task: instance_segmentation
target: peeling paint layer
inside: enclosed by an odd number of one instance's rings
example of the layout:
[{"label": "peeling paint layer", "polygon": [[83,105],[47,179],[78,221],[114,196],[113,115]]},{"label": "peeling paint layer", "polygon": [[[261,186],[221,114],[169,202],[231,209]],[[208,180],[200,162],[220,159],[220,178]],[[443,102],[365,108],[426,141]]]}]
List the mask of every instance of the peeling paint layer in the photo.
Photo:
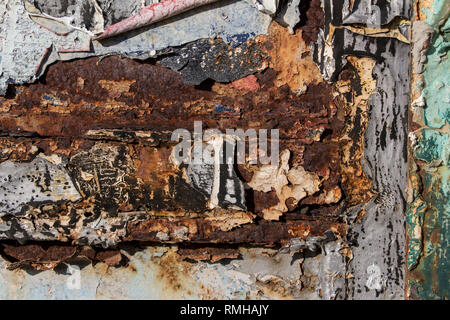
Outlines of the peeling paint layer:
[{"label": "peeling paint layer", "polygon": [[[8,84],[18,84],[32,82],[41,76],[48,65],[58,60],[69,60],[80,58],[118,54],[144,59],[156,55],[157,51],[191,42],[203,38],[221,38],[227,43],[240,43],[258,35],[267,33],[270,17],[258,11],[249,1],[225,0],[204,8],[195,9],[166,22],[127,33],[125,36],[91,42],[91,33],[75,27],[65,27],[66,31],[61,34],[58,30],[60,23],[48,17],[45,23],[50,25],[44,27],[31,20],[21,0],[9,0],[0,4],[1,20],[8,22],[0,30],[0,39],[3,44],[0,48],[0,68],[1,72],[0,83],[0,94],[5,95]],[[114,7],[110,7],[109,15],[113,15],[122,9]],[[246,16],[245,20],[240,18]]]},{"label": "peeling paint layer", "polygon": [[[411,114],[410,141],[409,189],[407,218],[408,228],[408,252],[407,295],[409,299],[449,299],[448,265],[449,257],[449,214],[450,210],[449,199],[449,144],[448,77],[445,72],[448,68],[448,33],[450,8],[447,1],[417,1],[413,29],[414,48],[420,49],[420,53],[414,56],[413,80],[411,96],[414,101],[410,108]],[[418,36],[421,31],[424,37]]]}]

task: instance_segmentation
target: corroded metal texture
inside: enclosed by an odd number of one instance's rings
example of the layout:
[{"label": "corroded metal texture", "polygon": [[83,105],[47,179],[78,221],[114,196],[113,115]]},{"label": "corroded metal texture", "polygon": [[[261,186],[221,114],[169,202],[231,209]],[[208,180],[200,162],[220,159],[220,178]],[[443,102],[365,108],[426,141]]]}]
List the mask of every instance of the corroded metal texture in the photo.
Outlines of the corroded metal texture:
[{"label": "corroded metal texture", "polygon": [[412,31],[413,45],[412,103],[410,110],[410,137],[409,150],[410,154],[407,222],[408,228],[408,258],[407,263],[408,271],[407,296],[412,299],[449,299],[448,265],[449,257],[448,249],[449,219],[450,206],[449,201],[449,170],[448,166],[449,156],[449,80],[445,70],[449,68],[448,49],[448,38],[450,6],[446,1],[416,1]]},{"label": "corroded metal texture", "polygon": [[[221,38],[227,43],[239,44],[254,36],[267,33],[271,18],[261,13],[251,5],[251,1],[227,0],[201,8],[191,10],[167,21],[139,29],[113,38],[100,41],[90,41],[97,25],[108,26],[108,22],[137,12],[144,1],[132,1],[135,5],[128,5],[120,1],[97,1],[102,8],[102,14],[96,14],[94,9],[85,11],[86,3],[95,1],[74,0],[67,7],[55,5],[51,2],[9,0],[0,4],[2,26],[0,32],[2,58],[0,68],[2,74],[0,78],[0,93],[5,94],[9,83],[26,83],[34,80],[41,76],[48,65],[59,60],[65,61],[84,57],[117,54],[142,59],[158,55],[160,50],[164,50],[204,38]],[[246,19],[242,20],[243,15]]]},{"label": "corroded metal texture", "polygon": [[[445,229],[446,213],[448,124],[435,96],[446,95],[444,79],[439,87],[431,74],[444,66],[445,36],[432,41],[434,30],[445,25],[447,16],[426,14],[428,20],[433,15],[434,26],[416,11],[410,38],[411,5],[408,1],[378,1],[370,8],[367,1],[315,0],[270,1],[224,0],[185,12],[147,27],[122,29],[123,21],[156,1],[91,1],[71,0],[65,5],[51,1],[10,0],[0,6],[11,9],[0,13],[0,194],[0,293],[1,298],[176,298],[389,299],[446,297],[446,234]],[[244,163],[230,163],[222,150],[237,144],[228,138],[215,145],[213,163],[181,163],[175,155],[177,142],[171,138],[175,129],[190,131],[189,142],[195,143],[197,130],[255,129],[260,135],[277,128],[279,135],[268,134],[268,145],[279,144],[278,163],[252,162],[248,149]],[[415,109],[424,98],[429,106],[419,120]],[[109,28],[121,31],[117,36],[94,38]],[[423,33],[426,39],[414,33],[416,26]],[[425,89],[415,89],[422,78]],[[415,137],[408,149],[407,136]],[[437,49],[426,54],[428,44]]]},{"label": "corroded metal texture", "polygon": [[[367,121],[367,128],[364,134],[364,157],[361,161],[364,171],[372,181],[372,187],[377,196],[365,204],[356,206],[349,240],[355,241],[349,266],[352,274],[360,275],[366,273],[369,279],[357,276],[349,280],[350,296],[356,299],[375,298],[381,294],[384,298],[397,299],[403,297],[404,283],[404,269],[400,266],[404,265],[405,221],[404,217],[407,161],[406,139],[407,133],[407,112],[409,100],[409,78],[402,75],[409,69],[409,45],[402,35],[393,36],[389,27],[384,32],[380,25],[388,23],[395,17],[389,14],[396,11],[395,5],[386,4],[383,9],[390,13],[381,20],[378,32],[370,26],[366,29],[345,25],[347,21],[369,24],[370,11],[364,17],[359,9],[364,5],[360,2],[348,7],[341,1],[325,1],[324,5],[326,24],[323,33],[314,46],[314,57],[326,79],[332,81],[349,78],[342,74],[352,57],[368,57],[375,62],[359,62],[359,69],[369,68],[371,74],[366,73],[365,86],[373,90],[369,96],[360,100],[355,113],[353,126],[359,126]],[[395,16],[408,19],[408,7],[404,6]],[[376,86],[369,84],[372,77],[376,80]],[[352,16],[358,17],[355,21]]]},{"label": "corroded metal texture", "polygon": [[[94,265],[73,261],[62,265],[55,271],[42,271],[31,276],[27,275],[27,269],[6,270],[3,261],[0,262],[2,287],[0,294],[1,299],[23,298],[84,299],[246,299],[270,298],[275,299],[320,299],[322,292],[327,295],[328,291],[325,283],[338,283],[343,280],[344,269],[332,274],[325,271],[333,269],[342,257],[337,251],[327,246],[327,255],[305,258],[302,254],[293,258],[291,254],[284,254],[272,249],[252,249],[240,248],[237,252],[241,258],[228,264],[214,263],[202,261],[185,260],[186,253],[177,253],[177,248],[167,247],[148,247],[137,251],[135,246],[121,249],[122,255],[128,259],[128,267],[113,268],[102,261]],[[80,278],[76,278],[75,263],[82,266]],[[319,279],[316,275],[318,268],[324,271]],[[81,283],[81,289],[76,289],[77,283]]]},{"label": "corroded metal texture", "polygon": [[[339,138],[341,123],[337,117],[336,99],[332,95],[332,87],[326,84],[312,85],[305,94],[297,96],[288,89],[273,87],[273,79],[265,80],[257,91],[237,90],[218,84],[208,92],[183,83],[183,78],[176,73],[151,62],[145,64],[115,57],[108,57],[99,61],[95,58],[55,64],[48,68],[45,84],[39,83],[18,89],[14,98],[3,100],[10,110],[1,117],[2,131],[9,135],[2,140],[7,145],[35,146],[35,160],[45,156],[56,164],[63,164],[66,170],[59,175],[69,175],[72,179],[66,190],[75,188],[73,198],[53,203],[43,195],[19,206],[14,197],[5,197],[5,213],[9,218],[3,224],[2,238],[9,239],[14,232],[22,234],[22,240],[75,240],[87,244],[113,245],[125,236],[125,229],[132,231],[136,221],[151,219],[148,233],[152,233],[153,217],[185,217],[214,221],[213,226],[195,227],[225,229],[258,220],[256,210],[245,211],[246,207],[262,207],[254,200],[264,202],[263,193],[270,191],[275,182],[265,181],[267,187],[260,189],[258,179],[258,166],[243,166],[236,172],[251,177],[243,180],[257,192],[255,197],[247,190],[241,207],[230,211],[210,210],[210,194],[199,192],[199,186],[193,183],[192,175],[212,174],[194,167],[180,168],[170,161],[173,144],[169,137],[171,131],[180,127],[192,127],[193,120],[202,120],[205,126],[224,130],[228,127],[266,129],[279,127],[281,148],[293,151],[287,154],[286,173],[279,173],[288,177],[291,182],[286,181],[286,188],[310,172],[318,188],[301,196],[306,202],[301,212],[297,209],[299,200],[284,194],[284,202],[292,198],[290,209],[284,206],[281,213],[291,211],[290,219],[303,228],[314,230],[316,221],[308,220],[310,206],[326,202],[324,209],[314,208],[314,214],[329,220],[319,228],[335,225],[337,229],[344,230],[340,216],[344,205],[341,201],[338,149],[333,141]],[[46,236],[35,226],[29,231],[26,220],[37,215],[50,226]],[[28,151],[11,160],[15,148],[5,149],[5,166],[11,166],[31,155]],[[51,197],[60,190],[37,180],[32,191],[48,193]],[[279,229],[272,241],[256,235],[255,244],[278,242],[290,236]],[[15,180],[26,169],[12,170],[7,173]],[[93,225],[99,226],[99,218],[105,226],[102,232],[92,230]],[[47,111],[42,110],[42,98],[49,103]],[[320,189],[325,194],[306,198]],[[41,169],[44,176],[49,169],[46,163]],[[325,139],[320,138],[324,131],[330,132]],[[204,241],[212,241],[214,236],[205,236]],[[45,184],[46,190],[38,190],[39,184]],[[270,43],[269,39],[264,39],[261,47]],[[256,75],[263,80],[266,71]],[[137,239],[154,239],[141,235]],[[134,240],[133,236],[127,236],[127,240]],[[228,108],[233,112],[222,112]],[[290,237],[298,236],[295,231]]]},{"label": "corroded metal texture", "polygon": [[[199,297],[234,297],[236,290],[217,287],[235,277],[242,297],[323,298],[345,297],[345,256],[338,251],[344,246],[347,229],[343,215],[346,207],[340,170],[347,167],[339,153],[345,116],[340,109],[345,100],[331,85],[324,82],[313,61],[307,44],[301,47],[301,54],[296,53],[298,43],[303,41],[301,29],[293,34],[274,22],[266,34],[233,42],[216,39],[199,40],[162,50],[142,62],[116,56],[59,62],[49,66],[39,81],[28,86],[12,87],[2,101],[1,125],[5,182],[0,237],[6,242],[0,250],[10,269],[57,269],[76,262],[93,263],[95,269],[105,264],[127,273],[133,268],[134,258],[123,252],[125,245],[141,252],[162,244],[177,244],[170,260],[156,257],[165,268],[173,263],[173,275],[160,281],[165,286],[173,282],[178,294]],[[219,172],[231,172],[234,188],[215,187],[215,166],[179,166],[171,157],[175,142],[170,140],[172,131],[179,128],[194,129],[194,120],[202,122],[204,128],[280,129],[281,167],[247,163],[236,166],[220,165]],[[189,280],[176,280],[180,271],[197,278],[209,294],[183,293]],[[324,268],[340,270],[327,277],[311,267],[308,275],[302,275],[301,266],[304,253]],[[241,258],[245,271],[234,271],[240,263],[224,266],[221,262]],[[28,198],[17,199],[16,189],[25,185]],[[254,279],[254,266],[261,263],[268,268],[258,267],[262,274]],[[260,246],[267,251],[245,249],[246,246]],[[292,63],[300,64],[298,70],[287,70]],[[271,270],[270,264],[277,265],[277,271]],[[280,266],[279,259],[289,262]],[[225,184],[220,174],[218,183]],[[188,274],[187,268],[198,270]]]}]

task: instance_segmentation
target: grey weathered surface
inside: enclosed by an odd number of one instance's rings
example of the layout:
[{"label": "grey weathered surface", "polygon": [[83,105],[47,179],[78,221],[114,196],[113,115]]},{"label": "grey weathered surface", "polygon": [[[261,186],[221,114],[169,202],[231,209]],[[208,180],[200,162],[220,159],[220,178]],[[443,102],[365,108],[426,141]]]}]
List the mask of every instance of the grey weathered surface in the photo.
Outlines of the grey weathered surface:
[{"label": "grey weathered surface", "polygon": [[[397,40],[390,39],[386,42],[381,42],[379,46],[385,45],[386,50],[382,55],[383,61],[375,66],[374,75],[377,80],[377,90],[371,97],[370,102],[369,123],[365,136],[365,156],[368,166],[367,172],[374,182],[374,186],[378,193],[375,207],[368,208],[368,212],[356,229],[360,234],[357,247],[353,250],[354,258],[352,265],[355,274],[364,274],[372,264],[379,267],[385,282],[381,296],[386,299],[403,299],[405,282],[404,268],[405,260],[405,222],[407,175],[407,137],[409,93],[410,80],[408,75],[410,66],[409,51],[409,46]],[[375,290],[370,290],[367,294],[363,287],[363,282],[367,288],[366,278],[355,278],[355,298],[374,298],[380,294]],[[357,294],[358,289],[362,289],[362,295]]]},{"label": "grey weathered surface", "polygon": [[292,34],[297,24],[301,22],[300,16],[300,12],[299,7],[301,2],[306,0],[289,0],[283,3],[282,3],[278,13],[275,19],[281,24],[286,26]]}]

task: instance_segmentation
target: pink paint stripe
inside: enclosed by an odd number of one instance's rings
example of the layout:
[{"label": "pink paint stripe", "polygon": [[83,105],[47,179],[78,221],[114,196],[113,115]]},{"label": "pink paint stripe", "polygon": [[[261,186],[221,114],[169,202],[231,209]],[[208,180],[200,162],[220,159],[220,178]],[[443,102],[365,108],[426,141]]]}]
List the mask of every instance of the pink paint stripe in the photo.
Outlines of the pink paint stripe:
[{"label": "pink paint stripe", "polygon": [[94,40],[104,39],[110,37],[132,30],[155,23],[200,6],[219,1],[220,0],[164,0],[158,3],[155,3],[141,9],[139,13],[110,26],[100,35],[92,38]]}]

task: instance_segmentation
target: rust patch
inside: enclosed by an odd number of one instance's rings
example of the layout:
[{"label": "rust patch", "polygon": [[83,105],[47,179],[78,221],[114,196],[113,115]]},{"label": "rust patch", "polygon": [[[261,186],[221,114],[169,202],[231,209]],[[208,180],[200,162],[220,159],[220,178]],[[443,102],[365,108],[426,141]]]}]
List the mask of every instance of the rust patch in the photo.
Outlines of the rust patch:
[{"label": "rust patch", "polygon": [[179,247],[177,251],[181,258],[185,260],[202,261],[210,261],[214,263],[224,259],[234,259],[239,258],[240,254],[238,249],[206,246],[202,246],[200,247],[193,247],[195,248],[187,247]]},{"label": "rust patch", "polygon": [[[277,246],[297,237],[304,239],[332,230],[339,235],[345,235],[346,227],[340,215],[348,204],[357,199],[354,193],[363,194],[368,181],[361,179],[355,186],[349,177],[361,167],[344,159],[339,146],[348,142],[342,136],[348,132],[355,114],[348,110],[345,91],[337,95],[335,86],[324,82],[318,68],[312,60],[309,45],[323,21],[319,1],[313,0],[308,9],[306,23],[292,34],[275,22],[271,24],[269,36],[258,37],[255,41],[270,57],[270,68],[228,83],[211,82],[197,86],[186,84],[181,74],[162,66],[153,59],[140,62],[114,56],[59,62],[51,65],[43,78],[37,83],[17,87],[14,96],[1,100],[0,129],[1,161],[31,161],[36,154],[57,155],[67,160],[66,168],[82,198],[79,202],[50,205],[33,204],[28,213],[35,212],[58,231],[58,240],[88,245],[89,241],[80,230],[101,218],[111,224],[90,231],[102,236],[102,245],[109,246],[108,238],[120,242],[133,241],[157,243],[230,244]],[[183,170],[172,165],[169,159],[174,143],[170,139],[171,132],[179,127],[193,131],[193,120],[202,120],[204,129],[215,128],[224,131],[229,128],[280,129],[280,151],[290,150],[289,167],[303,168],[320,181],[320,186],[301,200],[285,193],[279,195],[273,190],[259,191],[248,186],[261,166],[238,165],[235,169],[240,179],[247,183],[245,194],[247,211],[221,210],[211,211],[203,194],[188,184]],[[118,251],[101,252],[84,249],[79,255],[111,265],[122,264]],[[275,207],[282,200],[283,209],[276,222],[263,220],[265,210]],[[208,260],[214,260],[215,254],[210,252]]]},{"label": "rust patch", "polygon": [[188,263],[180,260],[180,256],[177,254],[175,250],[170,250],[160,258],[155,261],[159,267],[157,275],[158,279],[164,280],[165,285],[167,286],[166,289],[170,289],[176,291],[182,290],[185,282],[183,279],[183,275],[186,275],[188,271]]},{"label": "rust patch", "polygon": [[240,90],[251,91],[255,91],[259,89],[260,87],[257,77],[253,75],[249,75],[249,76],[233,81],[229,86],[234,89]]},{"label": "rust patch", "polygon": [[168,162],[170,157],[171,149],[162,147],[158,149],[138,146],[133,149],[137,153],[135,162],[136,168],[136,174],[137,178],[142,180],[145,184],[150,184],[155,187],[164,188],[167,184],[168,177],[170,174],[174,174],[175,171]]},{"label": "rust patch", "polygon": [[222,231],[217,228],[213,227],[209,221],[202,219],[173,218],[171,219],[154,219],[128,224],[128,235],[125,240],[136,240],[146,242],[160,242],[173,243],[187,241],[194,243],[221,243],[236,244],[259,245],[278,245],[287,242],[292,238],[300,238],[305,239],[309,236],[316,235],[321,235],[330,230],[340,235],[346,235],[346,228],[345,224],[330,220],[295,220],[284,222],[279,222],[261,221],[257,224],[247,224],[240,227],[227,231]]},{"label": "rust patch", "polygon": [[122,261],[122,255],[119,250],[104,250],[106,251],[101,251],[96,253],[95,258],[96,261],[100,261],[103,262],[109,266],[115,266],[119,265]]},{"label": "rust patch", "polygon": [[92,263],[103,262],[109,266],[119,266],[122,262],[123,258],[119,250],[100,250],[85,246],[81,247],[75,246],[42,244],[29,244],[25,245],[9,244],[4,243],[0,245],[2,254],[11,262],[8,266],[8,269],[12,270],[20,267],[29,266],[37,270],[50,270],[55,268],[60,264],[74,258],[80,258],[90,260]]},{"label": "rust patch", "polygon": [[263,210],[275,205],[280,201],[278,197],[277,196],[276,192],[273,191],[269,192],[254,191],[254,208],[257,213],[262,212]]},{"label": "rust patch", "polygon": [[308,45],[304,40],[302,35],[303,33],[301,29],[296,30],[295,34],[290,34],[288,30],[277,23],[273,22],[270,28],[270,40],[272,45],[268,52],[271,57],[270,67],[277,71],[278,73],[275,83],[278,87],[287,84],[293,92],[300,94],[307,91],[309,84],[317,84],[323,81],[323,79],[318,68],[312,59],[311,53]]}]

